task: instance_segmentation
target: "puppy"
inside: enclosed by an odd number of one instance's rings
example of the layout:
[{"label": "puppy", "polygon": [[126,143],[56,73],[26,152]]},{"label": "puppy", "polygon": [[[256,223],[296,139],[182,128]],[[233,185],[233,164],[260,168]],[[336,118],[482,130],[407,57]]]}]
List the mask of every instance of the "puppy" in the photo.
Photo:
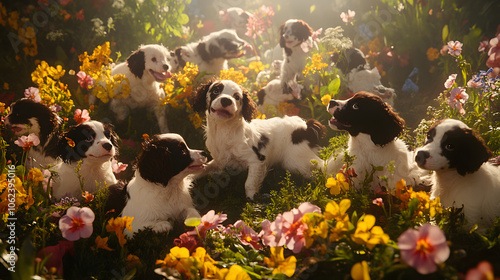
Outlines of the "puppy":
[{"label": "puppy", "polygon": [[213,173],[219,173],[229,166],[239,169],[248,169],[248,175],[245,185],[246,196],[252,200],[259,190],[269,167],[275,164],[280,164],[286,169],[309,177],[314,166],[310,160],[315,160],[323,167],[323,162],[316,154],[320,137],[324,134],[324,127],[316,120],[305,121],[298,117],[271,118],[266,120],[251,118],[257,107],[247,91],[234,82],[226,80],[218,81],[212,80],[199,87],[194,100],[193,109],[200,113],[205,112],[208,120],[205,129],[206,145],[214,159],[207,164],[207,171]]},{"label": "puppy", "polygon": [[[193,179],[192,174],[198,173],[204,169],[204,164],[207,160],[206,155],[203,151],[189,149],[181,135],[169,133],[155,136],[151,141],[144,144],[143,149],[137,159],[135,177],[128,183],[127,190],[129,197],[122,214],[124,216],[134,217],[131,228],[136,232],[149,226],[156,232],[163,232],[172,230],[172,220],[193,217],[201,217],[194,207],[190,192],[191,184]],[[129,237],[134,233],[128,232]]]},{"label": "puppy", "polygon": [[445,119],[436,124],[428,131],[425,144],[417,152],[415,159],[419,167],[429,170],[434,170],[433,177],[433,184],[431,190],[431,198],[440,197],[441,204],[445,207],[463,207],[464,215],[470,224],[478,224],[480,229],[484,230],[491,226],[495,218],[500,216],[500,166],[487,162],[492,154],[479,134],[460,121],[451,119]]},{"label": "puppy", "polygon": [[281,103],[293,100],[295,98],[300,100],[301,96],[301,90],[302,86],[297,83],[296,79],[289,81],[287,85],[291,90],[291,94],[283,94],[283,90],[281,84],[281,80],[275,79],[271,81],[263,88],[257,93],[258,100],[257,105],[264,105],[269,104],[277,106]]},{"label": "puppy", "polygon": [[251,46],[237,35],[235,30],[229,29],[225,29],[211,33],[197,42],[189,43],[188,45],[177,48],[174,52],[180,67],[176,70],[183,68],[185,66],[185,62],[190,62],[198,65],[199,71],[217,75],[219,74],[220,70],[228,69],[227,60],[229,59],[241,57],[245,54],[245,50],[251,49]]},{"label": "puppy", "polygon": [[[425,182],[420,178],[426,173],[419,169],[413,159],[413,153],[409,152],[405,143],[396,137],[404,130],[405,121],[395,113],[389,105],[376,95],[366,92],[359,92],[349,99],[341,101],[332,99],[327,107],[328,112],[333,116],[329,122],[330,127],[335,130],[347,131],[350,136],[347,150],[350,155],[356,157],[352,166],[358,175],[354,180],[359,188],[366,175],[372,170],[372,166],[387,166],[390,162],[394,161],[395,170],[391,177],[388,171],[376,171],[373,178],[372,189],[383,182],[378,176],[385,176],[389,178],[389,188],[394,188],[396,180],[404,179],[411,184]],[[343,164],[340,156],[334,162],[332,158],[328,161],[327,171],[328,175],[338,173]]]},{"label": "puppy", "polygon": [[308,48],[304,47],[304,43],[310,47],[312,46],[312,40],[311,36],[313,32],[310,26],[305,21],[294,19],[288,20],[280,26],[280,45],[283,50],[283,60],[280,73],[281,83],[283,89],[283,93],[288,94],[292,92],[288,85],[289,81],[294,80],[296,76],[300,77],[306,63],[306,59]]},{"label": "puppy", "polygon": [[28,154],[28,168],[52,165],[56,164],[58,155],[57,147],[59,130],[62,120],[57,114],[44,104],[38,103],[28,98],[23,98],[13,103],[10,107],[10,112],[5,118],[5,124],[13,133],[17,137],[34,133],[40,140],[40,145],[31,148]]},{"label": "puppy", "polygon": [[250,13],[238,7],[231,7],[224,10],[220,10],[219,15],[221,19],[226,26],[226,28],[237,30],[236,31],[239,36],[244,36],[247,31],[247,27],[248,21],[253,15]]},{"label": "puppy", "polygon": [[347,91],[350,93],[357,93],[355,92],[365,91],[373,93],[381,97],[386,102],[393,106],[395,94],[395,90],[391,88],[388,88],[382,85],[380,73],[376,67],[370,70],[370,66],[366,60],[365,56],[361,50],[356,48],[349,48],[335,58],[336,66],[345,74],[347,83]]},{"label": "puppy", "polygon": [[117,122],[123,122],[134,108],[147,108],[154,111],[161,133],[168,132],[165,107],[159,107],[160,100],[165,96],[164,90],[160,88],[160,83],[171,76],[170,70],[173,69],[169,63],[170,52],[166,48],[161,45],[152,44],[150,45],[143,45],[128,57],[126,61],[114,66],[111,71],[111,75],[122,74],[128,79],[131,90],[130,95],[126,98],[112,98],[110,104],[110,108],[116,117]]},{"label": "puppy", "polygon": [[[81,198],[82,191],[79,176],[83,182],[83,190],[92,193],[105,186],[118,183],[112,171],[111,160],[118,153],[118,144],[119,138],[109,125],[96,121],[87,121],[78,125],[70,127],[67,131],[62,134],[58,146],[59,154],[63,162],[60,163],[53,168],[59,174],[54,180],[53,193],[53,197],[59,199],[66,195]],[[78,175],[75,170],[78,166],[80,160],[81,163]]]}]

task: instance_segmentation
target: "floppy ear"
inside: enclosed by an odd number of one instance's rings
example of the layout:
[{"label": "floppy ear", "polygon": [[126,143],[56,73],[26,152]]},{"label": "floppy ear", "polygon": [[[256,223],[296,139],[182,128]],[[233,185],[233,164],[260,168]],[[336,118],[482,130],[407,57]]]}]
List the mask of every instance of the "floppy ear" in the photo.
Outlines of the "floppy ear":
[{"label": "floppy ear", "polygon": [[[223,54],[219,46],[218,46],[211,44],[209,47],[209,52],[212,58],[216,58],[223,57]],[[225,42],[223,41],[228,41],[225,39],[224,39],[217,40],[218,44],[221,45]]]},{"label": "floppy ear", "polygon": [[348,61],[347,72],[345,73],[349,73],[352,69],[359,68],[364,68],[367,63],[365,56],[362,52],[361,50],[354,48],[349,48],[346,53],[348,57],[347,60]]},{"label": "floppy ear", "polygon": [[292,28],[294,28],[297,30],[294,30],[294,34],[300,41],[304,41],[308,39],[312,34],[313,32],[311,27],[305,22],[301,20],[298,20],[296,24],[292,25]]},{"label": "floppy ear", "polygon": [[207,94],[210,87],[213,84],[214,80],[209,80],[204,84],[200,85],[196,90],[195,96],[192,102],[192,107],[194,111],[200,113],[204,113],[207,109]]},{"label": "floppy ear", "polygon": [[281,48],[285,48],[286,47],[285,40],[283,36],[284,35],[285,23],[281,24],[279,28],[280,40],[280,46]]},{"label": "floppy ear", "polygon": [[81,139],[86,139],[84,133],[88,133],[88,131],[78,129],[77,126],[71,126],[69,130],[61,134],[57,146],[59,155],[64,162],[67,163],[77,162],[85,157],[85,153],[92,144]]},{"label": "floppy ear", "polygon": [[480,135],[475,131],[471,129],[462,129],[465,133],[465,148],[461,151],[458,164],[456,168],[458,173],[464,177],[467,173],[472,173],[478,170],[484,162],[488,161],[491,156],[491,152]]},{"label": "floppy ear", "polygon": [[185,64],[186,66],[186,61],[184,59],[182,55],[182,51],[183,51],[182,47],[177,47],[174,51],[176,57],[177,57],[179,65],[179,67],[184,68]]},{"label": "floppy ear", "polygon": [[243,101],[242,115],[244,119],[248,122],[251,122],[252,119],[257,110],[257,106],[246,89],[242,88],[243,93],[243,97],[242,101]]},{"label": "floppy ear", "polygon": [[378,145],[382,146],[389,143],[395,139],[403,130],[405,126],[405,121],[398,114],[393,111],[392,107],[381,99],[382,98],[376,97],[383,106],[383,110],[379,115],[384,116],[380,122],[373,126],[373,131],[371,134],[371,138],[374,143]]},{"label": "floppy ear", "polygon": [[120,139],[119,137],[113,129],[114,129],[114,127],[113,125],[108,123],[104,123],[103,125],[105,130],[108,130],[110,133],[110,140],[113,145],[117,148],[119,147],[119,143]]},{"label": "floppy ear", "polygon": [[155,183],[159,183],[165,186],[167,185],[169,180],[174,176],[172,173],[173,164],[173,160],[168,148],[156,145],[157,142],[156,135],[151,142],[143,143],[143,151],[139,155],[137,159],[137,168],[144,179],[151,182]]},{"label": "floppy ear", "polygon": [[143,74],[145,69],[145,57],[144,52],[140,49],[138,49],[127,58],[127,60],[128,66],[132,74],[134,74],[137,78],[142,79]]},{"label": "floppy ear", "polygon": [[209,61],[211,60],[211,56],[209,52],[208,52],[206,48],[206,43],[204,42],[202,42],[197,45],[196,49],[203,61]]}]

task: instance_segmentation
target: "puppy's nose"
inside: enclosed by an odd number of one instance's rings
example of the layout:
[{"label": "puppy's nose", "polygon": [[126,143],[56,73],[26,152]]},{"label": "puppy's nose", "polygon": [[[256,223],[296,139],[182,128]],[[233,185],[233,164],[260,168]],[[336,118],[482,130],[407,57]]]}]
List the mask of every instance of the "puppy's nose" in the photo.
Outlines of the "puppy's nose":
[{"label": "puppy's nose", "polygon": [[165,64],[164,63],[163,68],[166,72],[167,71],[169,70],[169,65]]},{"label": "puppy's nose", "polygon": [[232,101],[228,98],[222,98],[221,100],[221,104],[224,108],[231,105],[232,103]]},{"label": "puppy's nose", "polygon": [[425,165],[426,161],[426,159],[430,157],[430,156],[429,152],[425,151],[418,151],[416,156],[415,159],[416,162],[418,166],[422,166]]},{"label": "puppy's nose", "polygon": [[108,143],[104,143],[103,145],[102,143],[102,146],[105,150],[109,152],[109,150],[110,152],[112,148],[112,144]]}]

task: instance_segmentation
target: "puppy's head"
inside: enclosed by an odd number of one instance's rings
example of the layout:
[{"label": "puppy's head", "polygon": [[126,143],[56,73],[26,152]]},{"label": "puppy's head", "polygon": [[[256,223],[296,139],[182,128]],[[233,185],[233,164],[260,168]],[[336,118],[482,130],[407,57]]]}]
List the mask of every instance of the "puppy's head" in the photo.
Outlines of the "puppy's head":
[{"label": "puppy's head", "polygon": [[177,47],[175,50],[170,52],[167,61],[168,59],[168,61],[172,68],[172,72],[175,72],[173,73],[180,71],[186,65],[186,61],[183,59],[182,54],[182,47]]},{"label": "puppy's head", "polygon": [[287,55],[291,55],[291,49],[295,47],[300,45],[301,43],[305,41],[312,35],[313,31],[311,27],[305,22],[301,20],[294,19],[290,19],[281,25],[279,30],[280,32],[280,46],[285,49]]},{"label": "puppy's head", "polygon": [[172,68],[169,62],[170,53],[166,48],[161,45],[153,44],[140,46],[138,50],[131,54],[127,59],[128,66],[132,74],[142,80],[144,75],[150,80],[160,82],[172,76],[170,72]]},{"label": "puppy's head", "polygon": [[197,50],[201,57],[205,61],[209,61],[215,58],[221,58],[230,59],[240,57],[245,54],[246,50],[251,49],[250,44],[243,39],[239,38],[235,30],[229,29],[225,29],[212,33],[204,37],[197,47]]},{"label": "puppy's head", "polygon": [[180,135],[172,133],[155,135],[152,140],[144,143],[142,151],[137,159],[137,168],[140,174],[144,179],[153,183],[157,183],[166,186],[172,177],[179,176],[183,178],[188,175],[196,173],[203,169],[207,160],[206,155],[203,151],[189,149],[184,140]]},{"label": "puppy's head", "polygon": [[485,162],[491,157],[491,153],[484,141],[479,134],[460,121],[451,119],[445,119],[432,126],[427,134],[426,141],[423,147],[418,150],[415,158],[416,162],[420,168],[428,170],[442,170],[455,168],[459,174],[463,176],[468,173],[472,173],[478,170],[484,162]]},{"label": "puppy's head", "polygon": [[58,115],[45,105],[34,101],[32,99],[24,98],[17,101],[11,105],[9,114],[5,118],[5,123],[9,129],[11,129],[15,136],[27,135],[30,133],[36,134],[40,139],[43,146],[50,134],[58,129],[62,121]]},{"label": "puppy's head", "polygon": [[206,112],[210,118],[222,121],[237,118],[244,118],[247,122],[251,121],[257,107],[247,90],[243,88],[234,82],[229,80],[224,80],[220,81],[216,80],[212,80],[200,86],[197,90],[193,105],[193,109],[197,112]]},{"label": "puppy's head", "polygon": [[369,134],[374,144],[382,146],[389,143],[403,131],[405,123],[404,120],[395,113],[390,105],[386,103],[379,97],[373,94],[366,92],[359,92],[349,99],[341,101],[332,99],[327,107],[328,112],[333,115],[329,123],[330,127],[335,130],[343,130],[348,131],[351,136],[356,136],[360,133]]},{"label": "puppy's head", "polygon": [[367,68],[368,66],[364,53],[358,48],[351,47],[341,52],[340,54],[336,55],[333,61],[338,69],[342,71],[342,73],[346,74],[350,73],[354,69],[361,70]]},{"label": "puppy's head", "polygon": [[76,162],[80,160],[84,160],[94,162],[98,164],[108,161],[118,153],[118,144],[119,138],[110,125],[95,121],[87,121],[80,124],[70,127],[69,130],[62,134],[58,146],[59,152],[63,161],[67,163]]}]

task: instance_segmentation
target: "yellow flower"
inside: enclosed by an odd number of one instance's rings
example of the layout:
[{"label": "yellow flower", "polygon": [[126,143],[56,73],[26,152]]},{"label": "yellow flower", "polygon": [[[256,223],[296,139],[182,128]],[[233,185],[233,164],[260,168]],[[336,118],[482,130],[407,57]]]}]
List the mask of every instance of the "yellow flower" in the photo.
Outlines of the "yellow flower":
[{"label": "yellow flower", "polygon": [[258,73],[264,70],[264,66],[262,62],[260,61],[253,61],[249,63],[249,68],[250,70],[254,70],[257,74]]},{"label": "yellow flower", "polygon": [[41,170],[37,168],[31,168],[29,171],[27,179],[33,181],[34,184],[38,184],[38,183],[43,181],[43,174]]},{"label": "yellow flower", "polygon": [[389,236],[383,232],[383,229],[379,226],[374,226],[376,220],[373,215],[366,215],[363,219],[358,221],[357,226],[355,232],[352,236],[353,241],[359,244],[365,244],[370,250],[374,248],[376,244],[386,244],[389,240]]},{"label": "yellow flower", "polygon": [[18,30],[19,26],[19,12],[17,11],[13,11],[9,13],[8,23],[11,28],[15,30]]},{"label": "yellow flower", "polygon": [[10,88],[9,84],[6,82],[4,82],[3,89],[5,90],[9,90]]},{"label": "yellow flower", "polygon": [[108,246],[107,242],[108,242],[109,237],[102,238],[101,236],[97,236],[95,240],[96,248],[99,249],[104,249],[110,251],[114,251],[114,249],[112,249]]},{"label": "yellow flower", "polygon": [[321,101],[323,105],[327,106],[330,102],[331,98],[332,100],[331,95],[327,94],[325,94],[322,98],[321,96]]},{"label": "yellow flower", "polygon": [[15,201],[14,200],[15,208],[15,212],[17,212],[19,206],[26,203],[28,204],[28,209],[33,203],[33,199],[31,195],[31,187],[30,189],[30,193],[28,194],[23,186],[22,182],[19,177],[15,176],[14,178],[7,178],[7,174],[2,174],[0,177],[0,191],[4,191],[0,195],[0,214],[8,213],[10,208],[12,208],[7,205],[10,203],[9,198],[10,198],[8,189],[13,187],[9,184],[13,184],[16,192]]},{"label": "yellow flower", "polygon": [[5,103],[0,102],[0,114],[3,114],[5,111]]},{"label": "yellow flower", "polygon": [[283,247],[271,247],[270,249],[271,253],[270,258],[264,256],[264,261],[269,268],[274,268],[272,275],[279,274],[279,273],[284,274],[289,277],[292,277],[295,272],[296,264],[297,260],[296,260],[295,256],[291,256],[286,259],[284,258]]},{"label": "yellow flower", "polygon": [[349,184],[346,179],[343,173],[337,173],[336,178],[330,177],[332,178],[328,178],[326,185],[326,187],[330,189],[330,193],[333,195],[337,195],[339,194],[341,190],[347,192],[349,189]]},{"label": "yellow flower", "polygon": [[323,239],[327,239],[326,238],[329,232],[328,224],[323,215],[318,213],[308,213],[303,216],[302,221],[307,225],[307,229],[305,230],[304,235],[306,242],[306,246],[307,248],[311,247],[314,241],[316,236],[318,236]]},{"label": "yellow flower", "polygon": [[126,242],[125,236],[124,236],[123,232],[125,228],[130,231],[132,232],[133,230],[131,226],[134,217],[129,217],[125,216],[123,217],[111,218],[106,226],[106,230],[109,232],[115,232],[115,233],[118,238],[120,246],[123,247]]},{"label": "yellow flower", "polygon": [[355,263],[351,269],[351,275],[352,279],[357,280],[370,280],[369,272],[369,268],[367,262],[365,261],[360,262],[362,263]]},{"label": "yellow flower", "polygon": [[61,68],[63,67],[60,65],[55,66],[57,67],[49,67],[47,70],[48,74],[54,78],[55,80],[59,80],[65,73],[65,70]]},{"label": "yellow flower", "polygon": [[433,61],[439,58],[439,50],[435,48],[430,47],[427,51],[426,54],[429,61]]},{"label": "yellow flower", "polygon": [[189,118],[195,128],[196,129],[200,128],[202,124],[202,119],[199,115],[198,113],[193,113],[189,115]]},{"label": "yellow flower", "polygon": [[306,76],[310,73],[314,73],[321,70],[326,67],[328,66],[328,64],[322,62],[322,58],[320,54],[316,53],[317,54],[313,54],[311,58],[311,62],[307,64],[303,71],[302,72],[304,76]]},{"label": "yellow flower", "polygon": [[236,83],[240,85],[245,83],[247,80],[247,79],[241,71],[235,71],[234,68],[231,68],[227,70],[221,70],[220,73],[219,78],[220,76],[220,80],[231,80]]},{"label": "yellow flower", "polygon": [[338,204],[334,201],[330,201],[325,208],[324,215],[325,219],[330,220],[335,219],[336,221],[335,227],[331,229],[330,233],[330,241],[333,242],[338,241],[349,229],[351,224],[349,220],[349,217],[346,212],[351,206],[351,201],[348,199],[344,199]]},{"label": "yellow flower", "polygon": [[251,278],[248,274],[241,266],[237,265],[232,265],[229,269],[229,270],[225,276],[225,278],[221,278],[219,279],[230,280],[251,280]]}]

